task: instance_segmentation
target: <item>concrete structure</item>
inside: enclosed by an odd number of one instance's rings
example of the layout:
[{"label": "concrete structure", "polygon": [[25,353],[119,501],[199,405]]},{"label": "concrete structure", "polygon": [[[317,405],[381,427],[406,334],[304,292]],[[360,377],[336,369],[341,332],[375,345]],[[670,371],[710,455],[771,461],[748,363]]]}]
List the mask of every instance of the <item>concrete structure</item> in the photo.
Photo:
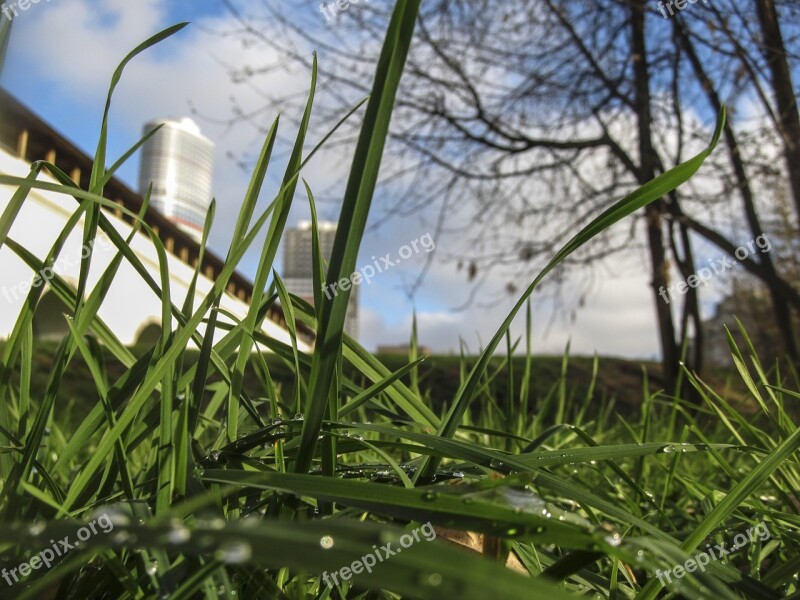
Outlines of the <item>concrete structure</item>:
[{"label": "concrete structure", "polygon": [[189,117],[181,120],[162,119],[149,122],[143,127],[143,135],[160,126],[159,130],[142,146],[139,180],[139,193],[144,195],[152,183],[150,205],[187,232],[199,239],[212,198],[213,156],[214,146],[210,140],[202,135],[198,126]]},{"label": "concrete structure", "polygon": [[[43,159],[55,164],[86,190],[93,160],[0,88],[0,173],[26,177],[33,161]],[[129,345],[155,340],[160,332],[161,298],[151,290],[128,262],[124,260],[99,312],[99,316],[122,343]],[[46,256],[56,238],[78,206],[76,199],[63,194],[35,189],[30,192],[10,230],[9,237],[41,259]],[[200,249],[195,239],[150,206],[144,220],[158,234],[166,249],[172,302],[179,307],[184,301],[193,272],[199,261]],[[33,271],[5,244],[0,250],[0,338],[7,337],[12,330],[34,277]],[[115,253],[115,248],[102,235],[91,249],[83,248],[80,223],[63,248],[53,269],[60,277],[73,286],[77,284],[81,254],[91,252],[92,264],[88,283],[90,291]],[[46,287],[37,309],[34,321],[34,335],[41,339],[59,339],[67,332],[63,314],[72,312]],[[229,281],[220,306],[240,319],[245,316],[252,293],[252,282],[235,272]],[[194,306],[198,305],[211,289],[223,266],[223,260],[207,251],[202,259]],[[127,210],[138,213],[143,199],[117,180],[113,179],[105,186],[104,196]],[[136,236],[130,245],[155,281],[160,281],[158,259],[155,248],[147,235],[143,233]],[[290,339],[280,307],[269,309],[262,331],[272,338],[289,344]],[[104,213],[123,238],[130,232],[132,219],[119,210],[104,209]],[[298,322],[300,350],[310,351],[314,336],[308,328]],[[15,189],[8,186],[0,186],[0,212],[4,211]],[[39,179],[43,181],[55,181],[43,172]],[[218,332],[217,340],[225,333]]]},{"label": "concrete structure", "polygon": [[[289,292],[301,297],[313,305],[313,299],[312,226],[311,221],[301,221],[296,228],[287,228],[284,235],[284,249],[282,278],[286,287]],[[352,286],[350,294],[345,324],[345,332],[356,340],[358,337],[358,303],[359,291],[358,286]],[[332,252],[337,226],[335,222],[319,221],[318,230],[320,241],[320,249],[324,260],[329,260]]]}]

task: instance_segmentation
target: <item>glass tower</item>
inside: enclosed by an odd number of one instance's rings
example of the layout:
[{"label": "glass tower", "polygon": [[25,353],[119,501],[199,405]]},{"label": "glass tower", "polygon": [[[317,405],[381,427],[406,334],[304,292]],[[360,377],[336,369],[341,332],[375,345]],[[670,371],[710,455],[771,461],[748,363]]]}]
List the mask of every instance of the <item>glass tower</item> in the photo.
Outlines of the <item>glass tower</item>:
[{"label": "glass tower", "polygon": [[140,192],[144,195],[152,182],[151,206],[196,238],[200,237],[205,219],[212,197],[213,156],[214,146],[210,140],[201,134],[199,127],[189,117],[179,120],[162,119],[149,122],[144,126],[144,134],[159,126],[163,126],[143,145],[139,181]]},{"label": "glass tower", "polygon": [[[284,236],[283,274],[282,279],[288,291],[303,298],[312,304],[314,299],[313,284],[312,245],[311,221],[301,221],[297,228],[286,228]],[[359,290],[357,285],[353,285],[351,289],[345,323],[345,333],[358,340],[358,302]],[[318,228],[320,243],[320,250],[325,261],[329,260],[333,247],[337,226],[335,222],[319,221]]]}]

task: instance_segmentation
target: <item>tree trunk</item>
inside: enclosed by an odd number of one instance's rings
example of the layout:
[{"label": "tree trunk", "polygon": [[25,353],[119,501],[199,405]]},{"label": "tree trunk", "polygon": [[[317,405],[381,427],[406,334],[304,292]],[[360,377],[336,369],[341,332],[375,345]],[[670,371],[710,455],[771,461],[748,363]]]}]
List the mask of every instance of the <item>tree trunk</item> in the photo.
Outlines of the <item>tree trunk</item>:
[{"label": "tree trunk", "polygon": [[[792,326],[792,317],[789,302],[781,288],[777,271],[769,254],[761,254],[759,259],[763,268],[763,276],[759,277],[768,288],[772,302],[773,311],[777,324],[777,330],[781,333],[785,350],[792,361],[797,364],[800,353]],[[764,233],[756,209],[754,196],[741,154],[731,120],[730,114],[724,126],[724,137],[738,189],[742,199],[744,211],[753,237]],[[716,113],[721,109],[722,103],[712,81],[706,72],[691,40],[688,33],[679,21],[675,20],[674,24],[677,35],[686,53],[695,74],[704,91],[711,106]]]},{"label": "tree trunk", "polygon": [[784,145],[784,156],[799,221],[800,221],[800,115],[798,111],[791,74],[774,0],[755,0],[763,39],[763,53],[772,75],[771,82],[777,108],[778,129]]},{"label": "tree trunk", "polygon": [[[674,393],[677,380],[679,353],[675,339],[675,327],[670,305],[659,295],[659,290],[668,286],[667,274],[669,266],[666,256],[664,235],[662,226],[665,204],[662,198],[645,207],[648,244],[650,252],[651,271],[653,275],[652,285],[661,345],[665,384],[668,393]],[[642,184],[656,177],[657,158],[653,145],[651,133],[652,118],[650,103],[649,74],[645,41],[645,1],[635,0],[631,6],[631,46],[634,76],[635,108],[638,124],[638,136],[640,160],[639,171],[639,179]]]}]

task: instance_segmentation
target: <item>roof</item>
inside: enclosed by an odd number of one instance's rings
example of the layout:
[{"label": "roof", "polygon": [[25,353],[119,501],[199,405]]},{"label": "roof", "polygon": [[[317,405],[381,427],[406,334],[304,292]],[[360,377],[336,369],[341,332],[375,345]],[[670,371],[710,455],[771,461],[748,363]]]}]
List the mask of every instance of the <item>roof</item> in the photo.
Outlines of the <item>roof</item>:
[{"label": "roof", "polygon": [[[6,90],[0,86],[0,144],[13,154],[30,163],[39,160],[45,160],[56,165],[71,177],[82,189],[87,189],[93,163],[90,157],[19,101]],[[200,254],[200,244],[194,238],[153,208],[149,206],[143,220],[159,235],[167,251],[192,267],[196,267]],[[137,215],[144,201],[141,195],[133,191],[118,179],[112,178],[104,188],[104,196]],[[229,281],[226,291],[249,305],[253,292],[253,283],[241,273],[234,272]],[[224,267],[224,261],[206,248],[200,271],[211,280],[215,280]],[[268,310],[267,318],[286,328],[283,311],[276,304]],[[305,342],[312,343],[315,337],[314,332],[303,323],[296,322],[298,334]],[[127,222],[132,222],[132,218],[117,210],[115,216]]]}]

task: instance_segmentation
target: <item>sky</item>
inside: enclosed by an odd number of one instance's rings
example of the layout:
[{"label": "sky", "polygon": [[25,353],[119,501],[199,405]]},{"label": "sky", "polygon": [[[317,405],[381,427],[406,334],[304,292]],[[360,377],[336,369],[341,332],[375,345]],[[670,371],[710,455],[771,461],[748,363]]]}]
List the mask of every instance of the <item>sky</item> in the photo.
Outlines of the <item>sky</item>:
[{"label": "sky", "polygon": [[[205,135],[215,142],[214,194],[219,208],[209,244],[217,254],[224,255],[250,175],[230,156],[257,155],[263,140],[263,130],[277,115],[263,111],[249,123],[229,124],[232,95],[245,110],[258,110],[262,103],[258,90],[231,81],[226,65],[258,65],[270,61],[263,48],[247,47],[238,36],[222,34],[236,30],[236,23],[219,0],[40,0],[14,18],[9,54],[0,84],[89,154],[93,156],[110,77],[120,60],[133,48],[153,34],[177,22],[190,21],[190,26],[138,57],[127,67],[113,99],[109,137],[109,163],[137,141],[144,123],[154,118],[180,118],[192,114]],[[372,351],[380,344],[405,344],[410,339],[412,314],[416,310],[420,343],[439,353],[458,352],[462,341],[469,352],[476,353],[487,343],[507,315],[517,297],[500,294],[508,279],[490,274],[475,303],[456,311],[473,287],[453,265],[436,260],[436,251],[446,252],[450,239],[435,239],[436,250],[416,253],[359,288],[361,343]],[[653,296],[649,291],[645,255],[634,251],[605,264],[594,273],[590,292],[572,320],[565,316],[583,287],[579,280],[565,280],[563,300],[537,293],[533,297],[533,348],[536,353],[561,354],[569,341],[573,354],[597,354],[652,359],[659,355]],[[395,258],[401,247],[431,232],[424,214],[394,218],[368,230],[360,249],[358,266],[364,266],[389,253]],[[336,148],[318,154],[303,174],[313,189],[326,189],[326,195],[341,198],[351,157]],[[291,16],[305,20],[323,35],[332,27],[319,12],[319,1],[279,0]],[[300,71],[278,70],[261,79],[269,85],[300,93],[308,88],[307,76]],[[305,195],[298,192],[288,225],[309,217]],[[135,190],[139,163],[137,156],[120,171],[121,179]],[[254,248],[239,266],[242,274],[253,278],[261,247]],[[264,206],[274,193],[283,166],[274,169],[260,201]],[[405,292],[431,260],[430,267],[413,299]],[[320,206],[321,218],[338,220],[336,202]],[[377,208],[391,204],[390,193],[379,192],[373,203]],[[524,319],[517,319],[511,329],[515,337],[524,334]],[[283,123],[282,136],[292,138],[291,123]],[[325,70],[325,54],[319,53],[320,70]],[[519,281],[516,287],[522,291],[530,281]],[[481,297],[492,298],[492,303],[481,302]]]}]

